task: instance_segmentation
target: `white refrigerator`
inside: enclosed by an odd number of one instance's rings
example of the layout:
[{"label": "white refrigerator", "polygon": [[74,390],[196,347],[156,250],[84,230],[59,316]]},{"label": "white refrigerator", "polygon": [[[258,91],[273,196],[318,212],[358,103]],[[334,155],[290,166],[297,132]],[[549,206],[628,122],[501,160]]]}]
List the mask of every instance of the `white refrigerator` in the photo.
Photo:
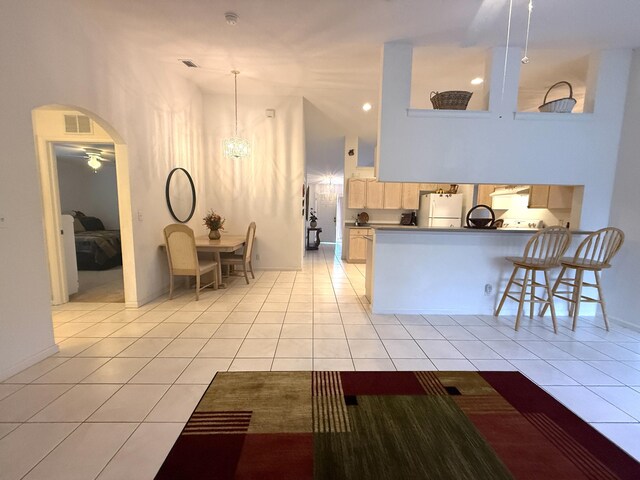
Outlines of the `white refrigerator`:
[{"label": "white refrigerator", "polygon": [[461,219],[463,198],[463,194],[424,194],[420,196],[420,208],[418,214],[418,227],[424,227],[455,228],[460,228],[462,223]]}]

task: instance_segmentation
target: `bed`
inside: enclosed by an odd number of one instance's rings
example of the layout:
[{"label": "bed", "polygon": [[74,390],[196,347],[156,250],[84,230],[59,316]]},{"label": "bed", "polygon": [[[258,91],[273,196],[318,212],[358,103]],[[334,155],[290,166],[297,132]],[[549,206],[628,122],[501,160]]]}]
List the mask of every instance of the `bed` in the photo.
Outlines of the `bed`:
[{"label": "bed", "polygon": [[122,264],[122,258],[120,230],[106,230],[100,219],[84,215],[79,212],[75,212],[74,219],[74,223],[75,245],[78,270],[106,270]]}]

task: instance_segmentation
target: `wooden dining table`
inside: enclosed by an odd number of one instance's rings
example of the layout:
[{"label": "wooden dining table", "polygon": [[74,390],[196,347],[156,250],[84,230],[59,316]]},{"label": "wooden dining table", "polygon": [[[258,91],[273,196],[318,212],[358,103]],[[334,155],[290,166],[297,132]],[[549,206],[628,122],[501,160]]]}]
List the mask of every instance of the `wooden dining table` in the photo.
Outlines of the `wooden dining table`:
[{"label": "wooden dining table", "polygon": [[246,242],[246,235],[222,234],[221,238],[216,240],[209,239],[209,236],[198,236],[195,238],[196,250],[199,252],[209,252],[213,254],[214,258],[218,265],[218,270],[219,288],[226,288],[226,284],[222,283],[222,275],[221,258],[220,253],[228,253],[233,252],[243,247]]}]

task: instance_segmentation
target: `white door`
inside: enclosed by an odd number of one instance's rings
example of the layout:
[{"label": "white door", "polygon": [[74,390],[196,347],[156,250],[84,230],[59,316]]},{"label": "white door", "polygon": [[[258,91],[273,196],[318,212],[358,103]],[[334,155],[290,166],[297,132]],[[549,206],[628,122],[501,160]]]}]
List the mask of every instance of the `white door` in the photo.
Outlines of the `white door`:
[{"label": "white door", "polygon": [[322,242],[336,242],[337,201],[337,197],[335,197],[331,200],[327,201],[322,196],[318,196],[316,214],[318,218],[318,227],[322,228],[322,232],[320,236]]}]

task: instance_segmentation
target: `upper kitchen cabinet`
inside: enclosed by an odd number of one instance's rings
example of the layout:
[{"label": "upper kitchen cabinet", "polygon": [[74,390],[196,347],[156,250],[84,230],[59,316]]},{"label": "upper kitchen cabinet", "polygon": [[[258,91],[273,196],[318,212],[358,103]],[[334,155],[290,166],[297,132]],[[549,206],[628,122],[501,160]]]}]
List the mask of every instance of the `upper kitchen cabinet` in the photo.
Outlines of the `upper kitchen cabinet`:
[{"label": "upper kitchen cabinet", "polygon": [[384,183],[379,182],[375,179],[366,179],[366,196],[365,207],[371,209],[384,209],[384,197],[385,187]]},{"label": "upper kitchen cabinet", "polygon": [[[426,109],[430,110],[434,108],[430,99],[431,92],[457,91],[467,91],[472,93],[466,111],[488,111],[488,91],[482,81],[486,68],[487,56],[485,48],[474,47],[462,48],[453,46],[449,48],[439,44],[437,47],[431,46],[417,46],[413,48],[412,59],[411,91],[410,108],[420,110]],[[479,79],[472,84],[470,80]]]},{"label": "upper kitchen cabinet", "polygon": [[367,183],[366,179],[354,178],[350,178],[348,181],[348,190],[347,207],[357,209],[364,208],[366,207],[366,203]]},{"label": "upper kitchen cabinet", "polygon": [[572,205],[574,189],[574,186],[540,185],[534,185],[530,187],[528,208],[535,208],[560,209],[571,209]]},{"label": "upper kitchen cabinet", "polygon": [[384,185],[384,194],[383,209],[402,209],[402,199],[403,183],[385,182]]},{"label": "upper kitchen cabinet", "polygon": [[420,192],[420,184],[414,183],[403,183],[402,186],[402,209],[409,210],[416,210],[419,208]]},{"label": "upper kitchen cabinet", "polygon": [[575,50],[545,49],[537,49],[527,52],[531,62],[521,66],[519,82],[517,112],[539,112],[539,108],[545,101],[545,95],[547,95],[546,102],[564,98],[574,98],[576,103],[570,113],[580,113],[593,111],[585,102],[590,56],[584,51]]}]

